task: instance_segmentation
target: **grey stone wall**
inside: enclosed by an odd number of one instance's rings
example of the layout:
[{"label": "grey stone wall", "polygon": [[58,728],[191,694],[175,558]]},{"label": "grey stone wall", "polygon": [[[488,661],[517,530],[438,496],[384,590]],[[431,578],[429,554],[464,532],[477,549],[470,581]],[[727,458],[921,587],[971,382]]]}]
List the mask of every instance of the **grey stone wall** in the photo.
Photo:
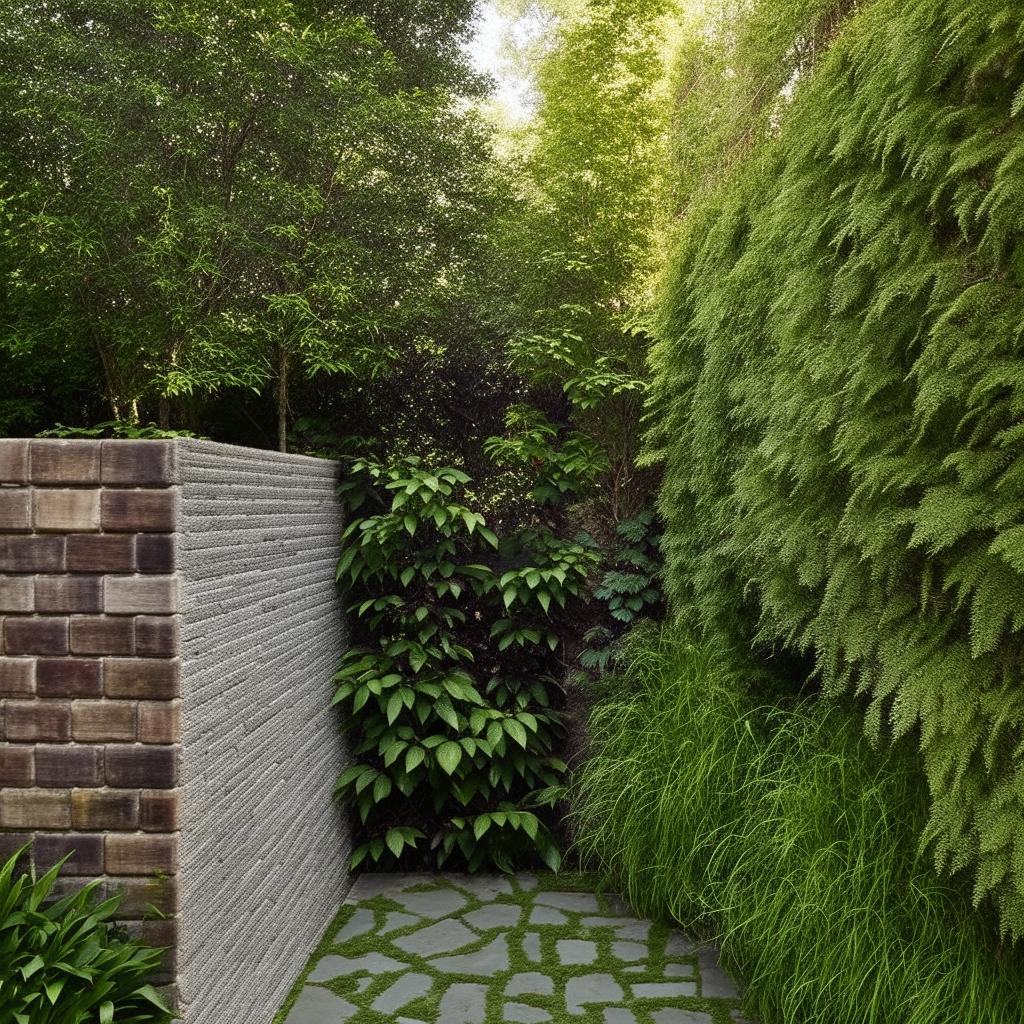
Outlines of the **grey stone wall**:
[{"label": "grey stone wall", "polygon": [[182,807],[180,869],[179,999],[184,1024],[268,1024],[346,892],[349,845],[344,813],[331,798],[332,784],[345,759],[336,716],[329,708],[330,678],[345,641],[333,576],[342,524],[335,490],[337,466],[327,461],[203,442],[180,441],[178,447],[181,607]]}]

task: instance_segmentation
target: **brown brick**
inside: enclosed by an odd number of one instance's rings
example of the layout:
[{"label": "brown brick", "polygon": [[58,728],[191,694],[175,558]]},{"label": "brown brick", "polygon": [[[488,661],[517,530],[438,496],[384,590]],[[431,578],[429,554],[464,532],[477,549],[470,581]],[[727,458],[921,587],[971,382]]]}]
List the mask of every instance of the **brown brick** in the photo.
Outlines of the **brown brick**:
[{"label": "brown brick", "polygon": [[176,521],[177,491],[173,489],[163,490],[103,490],[102,495],[102,526],[105,531],[122,532],[170,532],[174,530]]},{"label": "brown brick", "polygon": [[172,699],[178,696],[178,659],[111,659],[104,660],[104,691],[108,697],[116,697],[142,699]]},{"label": "brown brick", "polygon": [[41,576],[36,578],[35,593],[36,611],[41,612],[100,612],[102,608],[102,579],[96,576],[65,575],[61,576]]},{"label": "brown brick", "polygon": [[0,581],[0,612],[7,612],[30,613],[34,610],[34,578],[29,576],[1,576]]},{"label": "brown brick", "polygon": [[106,836],[106,871],[112,875],[148,875],[160,872],[175,874],[177,870],[177,837],[168,835],[127,835],[114,834]]},{"label": "brown brick", "polygon": [[15,867],[15,873],[27,873],[30,868],[30,848],[33,838],[32,833],[1,832],[0,837],[0,866],[4,865],[10,858],[20,851],[22,855]]},{"label": "brown brick", "polygon": [[104,870],[104,844],[102,835],[79,835],[57,836],[41,835],[36,837],[34,845],[34,858],[38,871],[47,871],[64,858],[69,858],[61,869],[62,875],[73,876],[100,876]]},{"label": "brown brick", "polygon": [[59,655],[68,653],[68,619],[60,617],[34,617],[30,618],[7,618],[4,623],[4,649],[7,654],[40,654]]},{"label": "brown brick", "polygon": [[177,913],[179,905],[177,879],[172,876],[159,876],[148,878],[125,877],[112,880],[112,891],[121,893],[122,901],[118,909],[117,920],[137,920],[154,917],[153,910],[165,915],[173,915]]},{"label": "brown brick", "polygon": [[100,525],[100,492],[96,490],[42,489],[33,490],[32,502],[34,527],[38,531],[54,531],[58,532],[98,530]]},{"label": "brown brick", "polygon": [[178,610],[178,581],[176,575],[162,576],[110,576],[106,577],[104,605],[108,614],[172,614]]},{"label": "brown brick", "polygon": [[0,828],[27,829],[65,829],[70,827],[70,794],[66,791],[47,789],[0,789]]},{"label": "brown brick", "polygon": [[[177,921],[174,917],[162,920],[125,920],[123,924],[128,933],[140,943],[163,950],[158,966],[147,978],[154,986],[167,986],[172,990],[177,990],[173,984],[177,974]],[[158,991],[167,991],[161,987]]]},{"label": "brown brick", "polygon": [[174,744],[180,741],[180,701],[157,701],[155,702],[140,702],[138,706],[138,738],[143,744]]},{"label": "brown brick", "polygon": [[33,747],[24,745],[12,745],[0,742],[0,787],[28,787],[34,785],[34,766]]},{"label": "brown brick", "polygon": [[132,536],[123,534],[74,534],[67,537],[67,567],[69,571],[79,573],[131,572],[134,567],[133,549],[134,545]]},{"label": "brown brick", "polygon": [[16,489],[0,488],[0,531],[7,532],[30,531],[32,528],[30,502],[30,494],[28,489]]},{"label": "brown brick", "polygon": [[35,659],[29,658],[12,658],[0,657],[0,698],[8,697],[31,696],[35,691]]},{"label": "brown brick", "polygon": [[52,788],[93,787],[100,785],[102,780],[100,748],[64,744],[57,746],[40,745],[35,748],[36,779],[39,786]]},{"label": "brown brick", "polygon": [[121,741],[130,742],[136,740],[136,703],[132,701],[88,700],[72,702],[72,732],[75,740],[81,742],[98,742]]},{"label": "brown brick", "polygon": [[75,789],[71,795],[71,823],[73,828],[88,830],[137,830],[139,821],[139,793],[133,790],[119,791],[100,789]]},{"label": "brown brick", "polygon": [[100,476],[100,443],[95,441],[75,440],[34,440],[31,444],[31,479],[34,484],[81,484],[98,483]]},{"label": "brown brick", "polygon": [[177,783],[178,748],[158,746],[122,746],[108,745],[105,750],[106,779],[109,786],[115,788],[141,788],[164,789],[173,788]]},{"label": "brown brick", "polygon": [[173,616],[139,616],[134,620],[136,653],[141,656],[154,657],[172,657],[177,654],[179,642],[179,616]]},{"label": "brown brick", "polygon": [[174,442],[167,440],[145,440],[139,441],[109,440],[102,443],[102,480],[104,484],[170,485],[176,481]]},{"label": "brown brick", "polygon": [[73,658],[56,658],[52,659],[39,659],[36,666],[36,683],[38,695],[42,697],[99,697],[102,693],[102,674],[101,663],[96,659]]},{"label": "brown brick", "polygon": [[0,483],[25,483],[28,479],[28,459],[29,441],[21,439],[0,439]]},{"label": "brown brick", "polygon": [[181,807],[180,790],[142,791],[140,798],[140,827],[145,831],[169,833],[179,830],[180,805]]},{"label": "brown brick", "polygon": [[17,742],[64,742],[70,740],[70,705],[64,702],[35,700],[31,701],[9,700],[6,703],[6,739]]},{"label": "brown brick", "polygon": [[136,567],[139,572],[168,573],[173,572],[176,567],[176,536],[172,534],[139,534],[135,539],[135,551]]},{"label": "brown brick", "polygon": [[0,572],[32,573],[37,572],[60,572],[64,570],[65,537],[61,536],[0,536]]},{"label": "brown brick", "polygon": [[70,647],[74,654],[98,654],[129,655],[134,652],[134,622],[131,618],[102,616],[76,616],[71,619]]}]

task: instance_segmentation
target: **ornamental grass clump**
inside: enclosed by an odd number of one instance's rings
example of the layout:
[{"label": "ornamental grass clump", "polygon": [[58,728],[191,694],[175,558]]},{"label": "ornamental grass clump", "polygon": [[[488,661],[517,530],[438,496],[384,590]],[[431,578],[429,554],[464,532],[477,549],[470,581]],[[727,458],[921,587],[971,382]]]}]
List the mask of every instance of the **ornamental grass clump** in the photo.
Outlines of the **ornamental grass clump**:
[{"label": "ornamental grass clump", "polygon": [[1020,1019],[1021,949],[999,945],[993,923],[972,907],[970,885],[938,880],[917,850],[930,799],[906,744],[882,754],[865,739],[855,710],[805,701],[788,709],[758,706],[749,696],[750,673],[675,629],[633,637],[615,693],[597,706],[591,721],[594,750],[576,782],[580,852],[645,914],[672,917],[693,932],[720,939],[725,962],[745,981],[747,1006],[767,1024],[1006,1024]]},{"label": "ornamental grass clump", "polygon": [[121,897],[100,901],[95,893],[100,883],[95,881],[62,898],[54,899],[53,892],[61,864],[39,877],[18,870],[23,851],[10,858],[0,869],[0,1021],[11,1024],[167,1024],[174,1018],[154,988],[146,980],[158,967],[162,951],[140,945],[121,934],[113,922]]}]

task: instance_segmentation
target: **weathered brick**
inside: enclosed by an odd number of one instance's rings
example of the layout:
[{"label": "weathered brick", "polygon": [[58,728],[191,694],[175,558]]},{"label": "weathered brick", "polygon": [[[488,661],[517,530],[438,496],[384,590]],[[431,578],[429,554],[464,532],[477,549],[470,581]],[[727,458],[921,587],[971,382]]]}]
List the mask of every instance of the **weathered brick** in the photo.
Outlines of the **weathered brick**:
[{"label": "weathered brick", "polygon": [[140,702],[138,706],[138,738],[143,744],[174,744],[180,741],[180,701],[156,701],[154,702]]},{"label": "weathered brick", "polygon": [[86,701],[74,701],[71,706],[72,710],[72,733],[75,740],[81,742],[135,741],[136,737],[137,704],[131,701],[101,700],[90,700]]},{"label": "weathered brick", "polygon": [[41,576],[36,578],[35,589],[35,603],[37,612],[98,612],[102,610],[102,581],[100,577],[88,576],[62,575],[63,576]]},{"label": "weathered brick", "polygon": [[129,534],[72,534],[67,537],[67,567],[70,572],[84,573],[130,572],[134,567],[134,538]]},{"label": "weathered brick", "polygon": [[7,739],[16,742],[65,742],[70,740],[70,706],[67,702],[35,700],[31,701],[7,700],[6,705],[5,727]]},{"label": "weathered brick", "polygon": [[129,655],[134,652],[134,620],[125,617],[95,616],[76,616],[71,619],[70,648],[74,654],[96,654]]},{"label": "weathered brick", "polygon": [[8,697],[31,696],[35,691],[35,659],[29,658],[14,658],[0,657],[0,698]]},{"label": "weathered brick", "polygon": [[121,791],[102,789],[75,789],[71,795],[71,822],[73,828],[87,830],[137,830],[139,821],[139,793],[133,790]]},{"label": "weathered brick", "polygon": [[0,488],[0,531],[7,532],[28,531],[32,530],[30,496],[28,489],[16,489]]},{"label": "weathered brick", "polygon": [[105,767],[107,783],[112,788],[138,788],[169,789],[177,785],[178,765],[178,751],[177,747],[149,746],[130,746],[108,745],[105,749]]},{"label": "weathered brick", "polygon": [[172,699],[178,696],[179,682],[179,668],[177,659],[117,659],[112,658],[104,660],[104,691],[108,697],[144,699]]},{"label": "weathered brick", "polygon": [[39,786],[55,788],[92,787],[100,785],[102,780],[101,759],[101,748],[63,744],[58,746],[40,745],[35,748],[36,781]]},{"label": "weathered brick", "polygon": [[32,573],[37,572],[60,572],[64,570],[65,540],[64,536],[0,536],[0,572]]},{"label": "weathered brick", "polygon": [[168,573],[173,572],[176,567],[176,534],[139,534],[135,539],[135,564],[138,572]]},{"label": "weathered brick", "polygon": [[168,835],[132,835],[110,834],[105,837],[105,855],[106,871],[111,875],[149,875],[159,872],[174,874],[177,870],[177,837]]},{"label": "weathered brick", "polygon": [[0,484],[23,483],[27,482],[29,463],[28,459],[29,441],[21,439],[0,439]]},{"label": "weathered brick", "polygon": [[177,489],[157,490],[108,490],[103,490],[101,501],[103,530],[117,532],[150,532],[159,533],[173,531],[176,523]]},{"label": "weathered brick", "polygon": [[135,633],[135,650],[138,655],[149,657],[172,657],[177,654],[179,642],[179,620],[177,615],[170,616],[140,616],[134,619]]},{"label": "weathered brick", "polygon": [[34,783],[34,747],[25,745],[15,745],[0,743],[0,787],[31,787]]},{"label": "weathered brick", "polygon": [[[163,950],[157,969],[146,977],[154,986],[173,985],[177,970],[177,922],[174,917],[163,920],[144,919],[123,921],[123,925],[130,935],[142,944]],[[163,987],[157,991],[164,991]]]},{"label": "weathered brick", "polygon": [[38,659],[36,666],[36,686],[38,695],[42,697],[99,697],[102,693],[102,674],[101,663],[96,659],[73,658]]},{"label": "weathered brick", "polygon": [[22,855],[16,864],[15,871],[19,873],[27,872],[30,867],[30,848],[33,838],[32,833],[2,832],[0,836],[0,866],[21,850]]},{"label": "weathered brick", "polygon": [[10,789],[0,790],[0,828],[11,829],[66,829],[70,827],[70,792],[51,789]]},{"label": "weathered brick", "polygon": [[177,880],[172,876],[159,876],[150,878],[128,877],[120,877],[112,880],[112,890],[122,894],[122,901],[118,909],[118,919],[123,920],[139,920],[152,917],[153,908],[165,915],[175,915],[179,908]]},{"label": "weathered brick", "polygon": [[29,576],[1,576],[0,581],[0,612],[31,613],[34,609],[34,578]]},{"label": "weathered brick", "polygon": [[102,482],[106,484],[169,485],[175,482],[175,453],[174,442],[167,440],[145,440],[139,441],[109,440],[102,443]]},{"label": "weathered brick", "polygon": [[73,835],[61,836],[41,835],[36,837],[34,845],[34,858],[38,871],[47,871],[64,858],[68,858],[61,870],[62,875],[73,876],[100,876],[104,870],[104,843],[102,835]]},{"label": "weathered brick", "polygon": [[95,441],[75,440],[32,440],[31,445],[31,480],[37,484],[81,484],[100,483],[100,443]]},{"label": "weathered brick", "polygon": [[108,614],[172,614],[178,610],[178,580],[175,575],[162,576],[107,576],[105,582],[104,608]]},{"label": "weathered brick", "polygon": [[68,489],[43,489],[35,488],[32,494],[33,524],[37,531],[54,531],[61,532],[98,530],[100,526],[100,492],[96,490]]},{"label": "weathered brick", "polygon": [[68,619],[61,617],[33,617],[29,618],[9,618],[4,621],[4,651],[9,654],[38,654],[59,655],[68,653]]},{"label": "weathered brick", "polygon": [[143,830],[154,832],[173,832],[179,830],[180,809],[181,805],[180,790],[164,790],[162,791],[144,791],[140,797],[140,825]]}]

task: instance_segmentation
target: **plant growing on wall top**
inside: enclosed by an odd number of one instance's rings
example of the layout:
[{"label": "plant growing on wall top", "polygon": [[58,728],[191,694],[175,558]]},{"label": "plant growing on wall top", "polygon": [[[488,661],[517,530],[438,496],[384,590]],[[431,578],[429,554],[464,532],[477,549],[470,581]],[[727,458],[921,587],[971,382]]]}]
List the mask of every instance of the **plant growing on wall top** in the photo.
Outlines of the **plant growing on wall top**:
[{"label": "plant growing on wall top", "polygon": [[469,491],[471,479],[455,467],[432,468],[413,456],[388,463],[355,458],[341,490],[352,518],[345,532],[338,574],[353,598],[350,610],[358,642],[344,657],[336,678],[335,704],[342,705],[353,742],[354,761],[339,778],[336,792],[353,806],[360,834],[351,865],[459,862],[472,871],[492,865],[506,871],[538,859],[557,869],[561,860],[547,821],[567,767],[556,754],[563,730],[560,712],[560,622],[571,600],[580,597],[599,556],[587,538],[561,538],[539,514],[539,509],[580,490],[594,475],[580,438],[570,437],[563,447],[545,421],[511,415],[512,437],[490,440],[489,451],[504,464],[528,467],[525,479],[537,513],[503,539],[490,530]]}]

